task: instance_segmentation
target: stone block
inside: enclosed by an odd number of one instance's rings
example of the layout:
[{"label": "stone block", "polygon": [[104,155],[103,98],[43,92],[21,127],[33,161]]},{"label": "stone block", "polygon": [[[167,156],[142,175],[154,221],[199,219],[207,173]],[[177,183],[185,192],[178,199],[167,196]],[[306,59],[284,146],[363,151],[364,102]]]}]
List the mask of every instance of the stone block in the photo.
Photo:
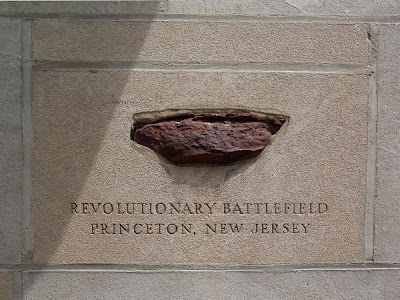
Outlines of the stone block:
[{"label": "stone block", "polygon": [[[222,264],[360,262],[364,260],[364,217],[366,190],[368,91],[368,75],[342,74],[257,73],[253,72],[107,71],[92,72],[76,71],[36,71],[33,100],[34,145],[33,164],[34,262],[39,263]],[[289,120],[261,155],[244,163],[224,166],[208,166],[174,165],[131,141],[130,133],[134,114],[152,111],[155,116],[178,110],[216,110],[229,108],[288,116]]]},{"label": "stone block", "polygon": [[215,15],[220,14],[237,15],[286,16],[291,15],[318,16],[322,15],[343,16],[378,16],[395,15],[400,13],[400,6],[397,1],[389,0],[382,0],[378,1],[374,0],[353,1],[331,0],[329,1],[319,0],[308,1],[300,0],[237,0],[233,1],[225,0],[168,0],[168,12],[172,14],[200,14]]},{"label": "stone block", "polygon": [[399,123],[398,112],[400,108],[400,88],[398,83],[400,79],[400,59],[398,54],[398,50],[400,46],[400,25],[381,25],[379,28],[379,47],[378,72],[379,76],[378,87],[378,121],[377,134],[378,138],[377,143],[377,197],[375,205],[375,261],[394,262],[400,263],[400,231],[398,225],[398,217],[400,213],[400,203],[398,197],[400,190],[400,134],[398,129]]},{"label": "stone block", "polygon": [[252,299],[256,300],[273,299],[281,300],[286,299],[367,299],[374,300],[397,299],[400,291],[398,284],[400,277],[400,272],[397,268],[393,270],[361,270],[355,271],[335,270],[327,271],[323,270],[289,271],[276,273],[265,271],[249,271],[245,272],[235,271],[184,271],[162,272],[109,272],[105,271],[97,272],[37,272],[24,274],[24,300],[37,299],[69,299],[78,300],[83,299],[180,299],[184,300],[205,299],[239,299]]},{"label": "stone block", "polygon": [[34,59],[39,60],[72,61],[132,61],[193,62],[222,62],[285,63],[343,63],[364,64],[368,63],[368,26],[361,24],[276,24],[257,22],[221,22],[195,21],[143,21],[121,22],[100,20],[82,21],[39,20],[34,22],[33,27],[34,44],[33,49]]},{"label": "stone block", "polygon": [[10,272],[0,272],[0,291],[1,299],[4,300],[12,300],[13,298],[13,288],[12,273]]},{"label": "stone block", "polygon": [[0,170],[1,177],[0,184],[0,197],[1,201],[0,220],[0,243],[1,247],[0,256],[0,263],[19,263],[21,250],[21,223],[22,189],[22,137],[21,116],[22,112],[21,97],[22,80],[21,69],[21,22],[17,20],[2,19],[0,22],[0,29],[2,33],[0,36],[0,82],[1,86],[0,93]]}]

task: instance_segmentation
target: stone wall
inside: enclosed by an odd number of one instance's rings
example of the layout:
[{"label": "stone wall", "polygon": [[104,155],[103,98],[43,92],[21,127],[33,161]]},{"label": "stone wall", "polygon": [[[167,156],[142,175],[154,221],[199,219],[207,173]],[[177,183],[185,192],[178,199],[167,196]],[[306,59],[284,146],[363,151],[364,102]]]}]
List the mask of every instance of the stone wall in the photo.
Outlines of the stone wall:
[{"label": "stone wall", "polygon": [[[0,100],[0,204],[0,293],[2,299],[394,299],[400,294],[400,243],[398,187],[400,171],[398,119],[400,68],[400,4],[395,1],[282,1],[199,1],[156,1],[98,2],[0,2]],[[260,116],[281,116],[287,121],[257,158],[226,164],[174,164],[151,150],[132,141],[131,131],[137,121],[163,119],[182,114],[238,112]]]}]

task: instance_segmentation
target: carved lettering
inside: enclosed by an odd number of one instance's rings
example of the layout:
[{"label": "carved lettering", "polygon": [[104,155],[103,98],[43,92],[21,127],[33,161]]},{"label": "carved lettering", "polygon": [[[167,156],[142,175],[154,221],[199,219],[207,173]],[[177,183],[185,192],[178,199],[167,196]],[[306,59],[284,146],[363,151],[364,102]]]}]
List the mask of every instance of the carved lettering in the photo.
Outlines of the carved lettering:
[{"label": "carved lettering", "polygon": [[[162,234],[173,235],[184,235],[188,236],[195,235],[197,230],[200,234],[211,235],[227,235],[232,234],[236,235],[247,234],[251,235],[264,234],[276,235],[281,234],[307,234],[318,231],[318,227],[313,227],[312,222],[313,218],[320,218],[329,211],[328,204],[323,202],[299,203],[275,202],[256,202],[234,203],[226,202],[220,203],[212,202],[118,202],[84,202],[80,203],[70,203],[70,213],[77,215],[101,215],[120,216],[124,222],[118,223],[91,223],[88,232],[92,235],[158,235]],[[220,222],[210,222],[198,223],[195,218],[192,223],[182,223],[159,221],[145,221],[146,215],[165,217],[172,215],[185,215],[190,218],[202,215],[212,215],[218,218]],[[263,217],[262,221],[245,221],[246,215]],[[241,219],[240,223],[225,221],[230,215]],[[131,222],[126,218],[131,218],[136,214],[136,223]],[[268,220],[272,215],[276,215],[273,222]],[[291,214],[291,220],[285,220]],[[292,220],[300,216],[301,220]],[[140,222],[138,218],[144,218]],[[278,220],[278,218],[284,218],[284,220]]]},{"label": "carved lettering", "polygon": [[219,224],[215,223],[213,224],[206,224],[206,234],[214,233],[215,234],[221,234],[236,233],[240,233],[242,230],[244,224],[230,223],[221,223]]},{"label": "carved lettering", "polygon": [[310,223],[260,223],[254,223],[256,224],[252,224],[252,226],[251,233],[255,234],[259,233],[264,234],[270,234],[292,233],[296,234],[303,233],[305,234],[308,233],[308,228],[310,225]]},{"label": "carved lettering", "polygon": [[160,223],[136,223],[132,224],[128,223],[92,223],[91,226],[90,234],[112,235],[119,234],[134,234],[138,235],[142,234],[146,234],[150,235],[155,234],[168,234],[172,235],[177,234],[195,234],[193,228],[193,224],[176,224],[172,223],[168,224]]}]

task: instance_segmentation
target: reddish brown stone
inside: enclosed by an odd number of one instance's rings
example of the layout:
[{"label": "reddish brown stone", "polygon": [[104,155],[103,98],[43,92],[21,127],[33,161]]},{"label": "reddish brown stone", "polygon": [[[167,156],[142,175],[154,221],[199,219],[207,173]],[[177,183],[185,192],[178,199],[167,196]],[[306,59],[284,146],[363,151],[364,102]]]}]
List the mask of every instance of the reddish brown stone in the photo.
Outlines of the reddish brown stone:
[{"label": "reddish brown stone", "polygon": [[134,141],[151,149],[162,155],[172,162],[177,163],[221,163],[225,164],[241,159],[253,157],[259,154],[265,147],[268,143],[270,137],[278,131],[285,121],[284,119],[277,119],[261,120],[249,113],[207,113],[199,115],[189,115],[172,119],[167,119],[148,124],[137,124],[133,134]]}]

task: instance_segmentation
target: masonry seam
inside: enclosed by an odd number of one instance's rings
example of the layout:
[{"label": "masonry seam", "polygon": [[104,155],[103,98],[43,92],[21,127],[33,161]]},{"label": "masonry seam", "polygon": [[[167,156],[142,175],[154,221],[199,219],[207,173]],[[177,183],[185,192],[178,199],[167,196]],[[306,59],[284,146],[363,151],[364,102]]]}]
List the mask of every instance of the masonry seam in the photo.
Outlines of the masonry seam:
[{"label": "masonry seam", "polygon": [[310,264],[298,265],[294,264],[272,265],[152,265],[130,264],[64,264],[60,265],[50,264],[44,264],[0,265],[0,271],[29,272],[54,271],[96,271],[98,270],[114,272],[142,272],[152,271],[156,272],[181,271],[243,271],[266,272],[272,273],[285,271],[302,271],[319,270],[323,271],[327,270],[332,271],[351,270],[400,270],[400,264],[378,263],[368,263],[346,264]]},{"label": "masonry seam", "polygon": [[19,300],[23,299],[23,287],[22,272],[20,271],[13,273],[12,289],[13,291],[13,300]]},{"label": "masonry seam", "polygon": [[24,261],[30,256],[33,249],[33,236],[31,220],[31,208],[32,186],[32,144],[33,136],[32,113],[32,48],[31,25],[31,21],[22,21],[22,51],[23,65],[22,69],[23,99],[23,114],[22,118],[23,130],[23,158],[24,163],[23,170],[23,210],[22,215],[23,247]]},{"label": "masonry seam", "polygon": [[51,19],[66,20],[98,20],[131,21],[203,21],[226,22],[234,23],[239,22],[283,23],[292,23],[296,24],[309,23],[344,24],[369,23],[385,23],[389,24],[400,23],[400,15],[385,15],[377,17],[373,16],[341,16],[329,15],[325,16],[311,15],[302,16],[298,15],[286,16],[268,15],[270,16],[248,15],[199,15],[193,14],[189,15],[164,13],[162,8],[159,14],[154,19],[154,14],[150,13],[138,14],[103,14],[97,15],[70,13],[14,13],[0,12],[0,17],[9,18],[15,18],[29,20]]},{"label": "masonry seam", "polygon": [[77,71],[85,70],[102,71],[119,70],[140,71],[144,70],[151,71],[177,71],[210,72],[214,71],[237,72],[265,72],[322,73],[344,73],[367,74],[372,74],[374,70],[371,67],[361,64],[325,63],[318,64],[302,63],[274,63],[252,62],[170,62],[148,61],[115,61],[111,62],[103,61],[35,61],[34,68],[38,70]]},{"label": "masonry seam", "polygon": [[367,180],[366,210],[365,213],[365,259],[368,261],[373,261],[374,257],[374,206],[376,195],[376,159],[377,149],[376,151],[377,143],[377,75],[376,71],[377,51],[377,27],[375,24],[371,24],[369,33],[370,37],[370,45],[371,65],[374,70],[369,79],[369,105],[368,140]]}]

